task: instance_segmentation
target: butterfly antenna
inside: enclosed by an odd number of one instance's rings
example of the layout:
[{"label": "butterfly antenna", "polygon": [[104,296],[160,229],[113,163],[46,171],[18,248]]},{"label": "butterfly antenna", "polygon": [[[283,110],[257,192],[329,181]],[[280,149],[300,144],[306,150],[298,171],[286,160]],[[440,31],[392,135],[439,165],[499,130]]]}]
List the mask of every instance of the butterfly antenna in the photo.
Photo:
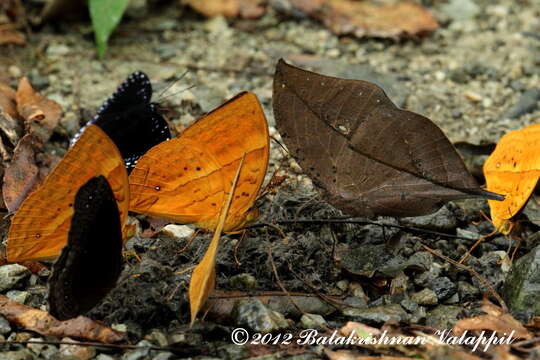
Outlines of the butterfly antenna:
[{"label": "butterfly antenna", "polygon": [[[157,101],[161,100],[166,97],[163,97],[164,93],[165,93],[175,84],[180,81],[186,76],[189,71],[189,69],[180,75],[180,76],[177,80],[173,81],[160,92],[157,98]],[[183,89],[182,91],[184,91]]]}]

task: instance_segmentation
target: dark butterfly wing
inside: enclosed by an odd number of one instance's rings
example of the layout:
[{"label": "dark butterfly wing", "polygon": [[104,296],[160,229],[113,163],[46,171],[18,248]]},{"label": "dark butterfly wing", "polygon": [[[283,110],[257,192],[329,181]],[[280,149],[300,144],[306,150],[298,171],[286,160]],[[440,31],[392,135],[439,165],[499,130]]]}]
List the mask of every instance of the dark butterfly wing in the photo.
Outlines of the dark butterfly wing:
[{"label": "dark butterfly wing", "polygon": [[122,266],[122,233],[119,212],[111,187],[104,176],[99,176],[91,179],[79,189],[75,198],[74,211],[68,236],[68,242],[52,268],[52,274],[49,280],[49,293],[48,298],[50,313],[58,319],[63,320],[75,317],[87,312],[103,299],[114,286],[120,274]]},{"label": "dark butterfly wing", "polygon": [[[138,158],[144,154],[152,147],[171,138],[168,126],[165,120],[159,113],[157,104],[151,103],[152,87],[149,78],[142,72],[135,72],[129,76],[103,104],[98,110],[96,115],[88,124],[95,124],[102,128],[118,147],[129,171],[134,167]],[[79,135],[75,135],[73,142],[77,140]],[[79,134],[85,129],[83,128]]]}]

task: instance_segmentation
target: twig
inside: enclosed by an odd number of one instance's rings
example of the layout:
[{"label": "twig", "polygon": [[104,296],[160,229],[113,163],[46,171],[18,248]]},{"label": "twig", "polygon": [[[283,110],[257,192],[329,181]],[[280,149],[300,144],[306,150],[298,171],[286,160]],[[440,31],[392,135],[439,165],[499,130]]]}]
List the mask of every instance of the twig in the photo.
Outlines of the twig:
[{"label": "twig", "polygon": [[446,261],[463,270],[468,271],[472,275],[478,279],[488,290],[492,296],[496,299],[504,312],[508,312],[508,308],[505,302],[502,298],[494,289],[491,285],[485,278],[472,268],[456,261],[441,254],[427,246],[423,244],[420,245],[429,252],[438,257]]},{"label": "twig", "polygon": [[[344,218],[330,218],[328,219],[308,219],[286,220],[278,220],[273,223],[276,224],[286,225],[291,224],[347,224],[374,225],[384,227],[395,228],[413,233],[421,233],[454,239],[471,240],[471,238],[424,229],[413,227],[408,227],[400,225],[381,223],[365,220],[359,220]],[[257,223],[246,227],[247,228],[258,228],[273,225],[269,223]]]}]

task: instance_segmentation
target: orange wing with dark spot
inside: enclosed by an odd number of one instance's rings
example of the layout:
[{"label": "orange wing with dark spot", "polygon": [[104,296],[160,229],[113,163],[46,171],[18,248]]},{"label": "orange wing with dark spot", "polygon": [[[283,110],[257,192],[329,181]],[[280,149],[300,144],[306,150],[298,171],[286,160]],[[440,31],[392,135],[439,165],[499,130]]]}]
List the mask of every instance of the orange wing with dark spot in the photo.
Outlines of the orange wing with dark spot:
[{"label": "orange wing with dark spot", "polygon": [[524,207],[531,195],[537,183],[540,176],[540,124],[535,124],[516,131],[512,131],[503,136],[486,162],[483,169],[486,180],[487,190],[501,194],[505,196],[505,201],[498,201],[488,200],[494,226],[501,232],[507,234],[511,231],[512,225],[511,219]]},{"label": "orange wing with dark spot", "polygon": [[162,217],[182,223],[192,223],[200,227],[212,230],[216,227],[221,207],[233,180],[241,158],[245,153],[245,159],[237,186],[236,194],[233,200],[224,227],[224,231],[232,231],[243,227],[253,214],[251,210],[265,176],[269,158],[269,142],[268,125],[261,106],[256,96],[251,93],[242,93],[197,121],[183,132],[179,137],[162,143],[149,150],[139,161],[130,175],[130,191],[131,195],[130,210],[152,216]]},{"label": "orange wing with dark spot", "polygon": [[47,178],[41,187],[27,197],[12,219],[8,235],[7,248],[7,261],[14,262],[55,258],[66,244],[73,213],[73,205],[76,194],[80,187],[94,177],[102,175],[107,179],[117,202],[121,224],[124,224],[128,213],[129,197],[128,179],[124,162],[117,148],[110,138],[97,126],[89,125],[79,139],[69,150]]}]

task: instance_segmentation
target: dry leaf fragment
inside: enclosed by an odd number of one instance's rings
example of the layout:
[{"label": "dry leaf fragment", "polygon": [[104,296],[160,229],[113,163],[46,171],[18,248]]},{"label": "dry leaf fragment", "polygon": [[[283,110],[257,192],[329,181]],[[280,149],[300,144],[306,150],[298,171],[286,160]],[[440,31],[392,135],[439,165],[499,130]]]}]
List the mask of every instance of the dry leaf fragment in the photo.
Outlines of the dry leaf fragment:
[{"label": "dry leaf fragment", "polygon": [[516,216],[524,207],[529,199],[537,183],[540,176],[540,124],[534,124],[519,130],[511,131],[502,137],[493,152],[485,163],[483,169],[488,190],[505,195],[505,200],[501,202],[497,201],[488,201],[490,208],[493,224],[498,231],[504,234],[509,234],[513,228],[512,218]]},{"label": "dry leaf fragment", "polygon": [[4,83],[0,83],[0,128],[10,141],[14,147],[17,143],[22,133],[22,128],[20,118],[16,106],[16,91]]},{"label": "dry leaf fragment", "polygon": [[26,43],[26,39],[24,35],[20,32],[16,30],[16,24],[2,24],[0,27],[0,45],[6,44],[25,45]]},{"label": "dry leaf fragment", "polygon": [[395,38],[403,36],[416,36],[433,31],[438,28],[438,23],[432,14],[421,6],[411,2],[381,3],[373,0],[363,1],[339,0],[316,0],[312,1],[300,0],[289,0],[293,12],[303,12],[318,20],[335,33],[339,35],[351,34],[359,38],[369,36]]},{"label": "dry leaf fragment", "polygon": [[16,211],[26,196],[38,186],[40,181],[39,173],[39,169],[36,163],[36,151],[40,148],[42,144],[36,137],[31,134],[27,134],[20,140],[15,149],[12,160],[6,167],[3,180],[2,191],[5,204],[9,212]]},{"label": "dry leaf fragment", "polygon": [[16,95],[17,108],[18,112],[25,122],[25,126],[29,132],[35,135],[44,142],[48,140],[59,121],[62,113],[62,110],[59,104],[42,96],[34,90],[26,77],[23,77],[19,83]]},{"label": "dry leaf fragment", "polygon": [[9,322],[38,333],[44,336],[70,337],[105,343],[115,343],[125,339],[125,333],[119,332],[98,323],[88,318],[82,316],[66,321],[59,321],[46,312],[19,303],[11,300],[4,295],[0,295],[0,315],[4,316]]},{"label": "dry leaf fragment", "polygon": [[530,339],[532,336],[526,328],[509,313],[503,312],[501,308],[485,299],[481,309],[487,314],[478,316],[471,318],[461,319],[455,324],[452,331],[458,335],[462,334],[464,331],[479,330],[489,330],[498,332],[500,337],[505,333],[508,335],[514,331],[512,338]]},{"label": "dry leaf fragment", "polygon": [[197,0],[183,0],[182,2],[188,5],[198,12],[205,16],[210,17],[221,15],[230,18],[239,17],[249,19],[259,18],[264,14],[265,10],[261,0],[203,0],[205,1]]},{"label": "dry leaf fragment", "polygon": [[211,293],[215,287],[215,266],[217,251],[222,230],[224,226],[232,199],[235,192],[237,183],[244,161],[245,155],[241,160],[236,173],[227,198],[222,207],[218,223],[209,246],[203,258],[193,271],[189,287],[189,293],[191,316],[191,326],[193,325],[197,314],[205,303]]}]

